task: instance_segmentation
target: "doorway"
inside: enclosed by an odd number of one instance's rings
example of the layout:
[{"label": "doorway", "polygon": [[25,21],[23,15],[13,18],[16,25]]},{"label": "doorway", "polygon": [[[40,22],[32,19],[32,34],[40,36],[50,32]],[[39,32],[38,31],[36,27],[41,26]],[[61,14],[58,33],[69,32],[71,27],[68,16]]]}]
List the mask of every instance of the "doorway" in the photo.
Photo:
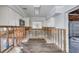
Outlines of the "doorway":
[{"label": "doorway", "polygon": [[77,9],[73,11],[68,14],[69,18],[69,52],[72,53],[79,53],[79,9]]}]

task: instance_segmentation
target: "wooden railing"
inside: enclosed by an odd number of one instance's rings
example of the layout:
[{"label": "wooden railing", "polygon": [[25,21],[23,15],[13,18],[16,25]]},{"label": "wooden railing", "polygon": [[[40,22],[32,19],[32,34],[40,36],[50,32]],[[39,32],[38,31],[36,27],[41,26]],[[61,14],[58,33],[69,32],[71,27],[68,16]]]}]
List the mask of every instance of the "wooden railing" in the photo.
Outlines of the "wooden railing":
[{"label": "wooden railing", "polygon": [[52,28],[50,32],[52,34],[51,38],[52,36],[53,42],[54,43],[61,49],[65,52],[66,52],[66,30],[65,29],[53,28]]},{"label": "wooden railing", "polygon": [[7,50],[11,47],[13,47],[21,43],[22,39],[26,37],[26,33],[28,29],[29,31],[29,27],[25,27],[17,26],[0,26],[0,52],[3,52]]},{"label": "wooden railing", "polygon": [[[3,52],[7,50],[8,48],[13,47],[19,44],[20,44],[23,39],[23,38],[27,38],[27,35],[31,36],[29,35],[32,34],[31,38],[33,36],[39,38],[45,38],[43,37],[48,38],[48,40],[49,40],[53,43],[55,44],[61,49],[65,52],[66,52],[66,30],[65,29],[53,28],[47,27],[43,27],[42,29],[38,29],[34,30],[36,29],[33,30],[31,27],[27,27],[15,26],[0,26],[0,52]],[[2,43],[2,41],[5,41],[7,43]],[[29,32],[28,34],[26,33]]]},{"label": "wooden railing", "polygon": [[50,42],[54,43],[61,49],[65,52],[66,52],[66,30],[64,29],[55,28],[49,27],[44,27],[41,29],[32,29],[34,30],[30,29],[30,33],[28,34],[31,34],[31,38],[44,38],[42,39],[47,38]]}]

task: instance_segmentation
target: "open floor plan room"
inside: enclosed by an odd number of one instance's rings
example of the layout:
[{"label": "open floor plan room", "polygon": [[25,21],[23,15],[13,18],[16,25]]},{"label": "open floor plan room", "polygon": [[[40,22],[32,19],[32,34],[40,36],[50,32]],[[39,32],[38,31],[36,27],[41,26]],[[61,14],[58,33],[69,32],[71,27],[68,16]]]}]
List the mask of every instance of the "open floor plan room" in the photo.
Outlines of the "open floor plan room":
[{"label": "open floor plan room", "polygon": [[0,5],[0,53],[79,53],[79,6],[77,5]]}]

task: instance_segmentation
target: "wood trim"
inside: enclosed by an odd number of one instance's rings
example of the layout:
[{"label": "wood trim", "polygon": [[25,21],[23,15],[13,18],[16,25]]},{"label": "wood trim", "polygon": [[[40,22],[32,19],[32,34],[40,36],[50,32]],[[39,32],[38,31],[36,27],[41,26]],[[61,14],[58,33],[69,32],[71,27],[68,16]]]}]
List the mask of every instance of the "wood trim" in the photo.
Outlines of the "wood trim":
[{"label": "wood trim", "polygon": [[9,26],[1,25],[0,28],[4,27],[8,28],[9,27],[13,28],[17,27],[18,28],[30,28],[32,27],[20,26]]},{"label": "wood trim", "polygon": [[59,44],[59,28],[58,30],[58,46]]},{"label": "wood trim", "polygon": [[63,48],[62,45],[62,35],[63,37],[62,33],[62,29],[61,31],[61,48]]},{"label": "wood trim", "polygon": [[64,30],[64,50],[66,53],[66,30]]},{"label": "wood trim", "polygon": [[79,15],[69,15],[69,20],[72,21],[79,21]]}]

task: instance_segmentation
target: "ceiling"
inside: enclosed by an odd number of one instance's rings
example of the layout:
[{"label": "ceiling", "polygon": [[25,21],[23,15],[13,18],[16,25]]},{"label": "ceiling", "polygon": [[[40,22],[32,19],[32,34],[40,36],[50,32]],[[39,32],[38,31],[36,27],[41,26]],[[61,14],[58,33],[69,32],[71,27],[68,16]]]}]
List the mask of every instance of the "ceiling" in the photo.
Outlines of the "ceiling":
[{"label": "ceiling", "polygon": [[32,5],[19,5],[19,7],[23,10],[26,15],[26,16],[31,17],[37,17],[35,16],[42,17],[46,17],[54,7],[54,5],[40,5],[39,12],[39,14],[37,15],[35,15],[35,7]]}]

